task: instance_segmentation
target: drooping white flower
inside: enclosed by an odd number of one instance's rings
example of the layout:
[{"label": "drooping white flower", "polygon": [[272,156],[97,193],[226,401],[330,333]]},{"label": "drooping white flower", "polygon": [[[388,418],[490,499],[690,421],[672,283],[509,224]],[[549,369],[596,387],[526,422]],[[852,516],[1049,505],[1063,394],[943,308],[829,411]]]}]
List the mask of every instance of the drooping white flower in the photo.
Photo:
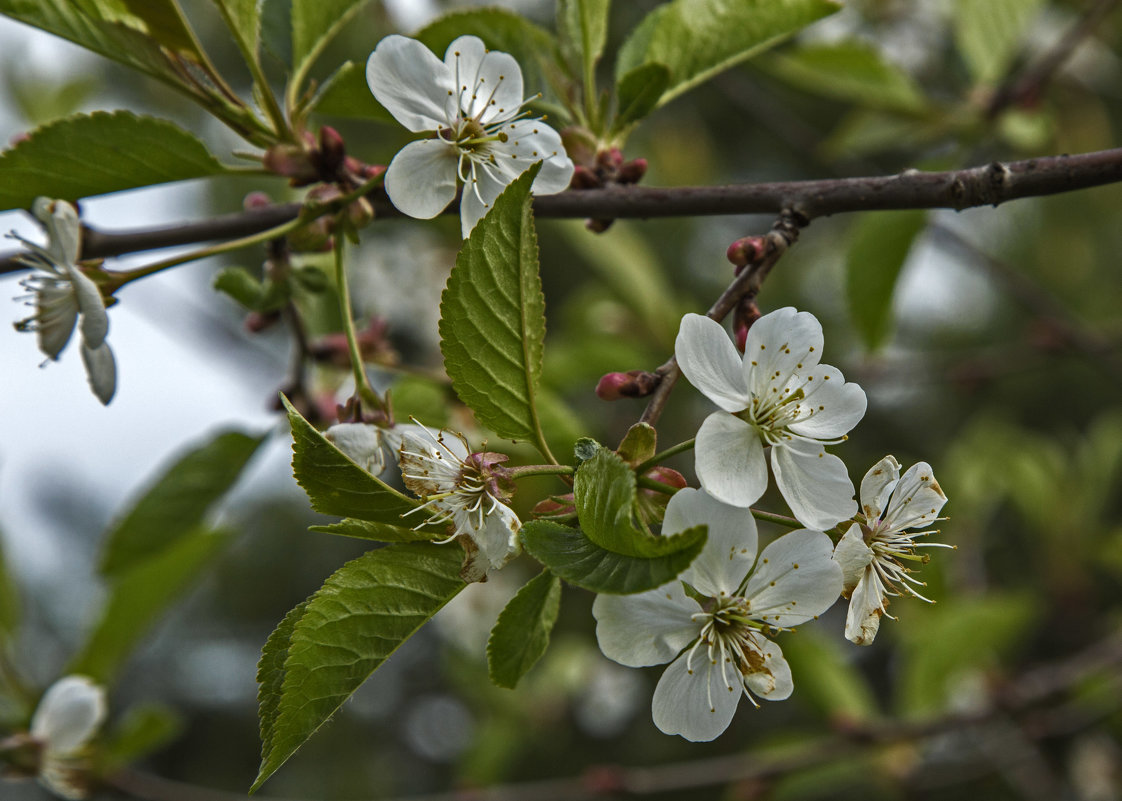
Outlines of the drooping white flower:
[{"label": "drooping white flower", "polygon": [[928,557],[917,554],[916,549],[922,547],[954,547],[940,543],[918,543],[914,540],[937,532],[931,530],[909,531],[935,522],[947,499],[927,463],[919,462],[900,475],[900,464],[891,456],[886,456],[869,470],[860,486],[861,510],[857,520],[837,544],[834,556],[844,573],[844,596],[850,599],[845,636],[855,644],[866,645],[873,643],[882,616],[887,615],[888,596],[910,595],[931,602],[914,589],[925,585],[910,575],[913,570],[904,563],[926,563]]},{"label": "drooping white flower", "polygon": [[108,404],[115,392],[116,378],[115,360],[107,342],[108,320],[104,300],[96,284],[78,268],[81,233],[79,217],[75,208],[65,201],[37,198],[32,211],[44,226],[48,235],[47,247],[41,247],[12,234],[31,250],[23,259],[38,271],[21,281],[21,285],[32,293],[31,305],[37,310],[33,316],[16,323],[17,330],[36,332],[40,350],[51,360],[57,360],[77,325],[81,335],[81,354],[93,392],[103,404]]},{"label": "drooping white flower", "polygon": [[821,326],[814,315],[787,307],[762,316],[748,331],[743,358],[717,321],[692,313],[683,318],[674,349],[680,369],[692,384],[723,410],[709,415],[697,433],[695,448],[695,468],[703,488],[720,501],[745,508],[759,499],[768,486],[766,448],[770,447],[770,462],[779,488],[797,520],[812,528],[826,529],[853,515],[856,508],[852,483],[841,459],[825,452],[824,445],[841,442],[866,412],[866,396],[858,384],[846,383],[839,369],[820,363],[823,339]]},{"label": "drooping white flower", "polygon": [[39,779],[48,789],[66,799],[79,799],[87,797],[88,788],[84,779],[88,768],[87,747],[103,723],[107,714],[107,703],[104,689],[85,676],[67,676],[54,683],[43,696],[32,718],[30,734],[41,746]]},{"label": "drooping white flower", "polygon": [[464,35],[451,43],[442,62],[419,41],[393,34],[381,40],[367,62],[367,82],[376,99],[410,132],[433,132],[436,136],[409,144],[394,157],[385,174],[384,186],[393,205],[409,216],[427,219],[440,214],[455,198],[458,181],[464,184],[460,207],[462,235],[466,237],[507,185],[537,161],[544,163],[531,188],[537,194],[553,194],[568,187],[574,168],[556,131],[541,120],[527,117],[521,70],[516,60],[505,52],[487,51],[481,39]]},{"label": "drooping white flower", "polygon": [[766,634],[806,622],[826,610],[837,599],[842,585],[841,569],[831,560],[832,542],[823,532],[801,529],[779,537],[757,557],[757,528],[749,510],[720,503],[701,490],[685,489],[675,494],[668,505],[662,531],[668,534],[701,524],[708,525],[708,539],[702,552],[677,580],[649,592],[625,596],[599,595],[594,602],[598,642],[604,655],[630,668],[670,663],[658,683],[652,701],[653,720],[661,731],[695,741],[709,741],[720,735],[730,723],[742,694],[770,700],[785,700],[794,690],[790,670],[779,647]]},{"label": "drooping white flower", "polygon": [[518,535],[522,523],[506,502],[508,496],[496,464],[507,458],[499,454],[471,452],[464,437],[458,433],[445,430],[434,432],[422,426],[403,432],[399,453],[399,461],[405,486],[425,501],[418,509],[430,509],[429,523],[453,523],[454,536],[466,535],[473,541],[486,561],[485,569],[499,569],[521,551]]}]

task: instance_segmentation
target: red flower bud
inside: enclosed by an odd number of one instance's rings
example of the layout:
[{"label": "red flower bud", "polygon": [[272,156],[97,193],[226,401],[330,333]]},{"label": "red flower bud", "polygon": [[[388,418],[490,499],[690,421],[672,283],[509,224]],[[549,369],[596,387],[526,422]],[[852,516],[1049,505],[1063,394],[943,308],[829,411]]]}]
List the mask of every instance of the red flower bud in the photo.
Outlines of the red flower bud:
[{"label": "red flower bud", "polygon": [[577,165],[574,170],[570,185],[571,189],[592,189],[602,187],[602,182],[598,176],[591,170],[583,166]]},{"label": "red flower bud", "polygon": [[610,373],[603,376],[598,383],[596,390],[597,396],[603,400],[611,401],[623,398],[635,398],[644,397],[652,393],[662,379],[657,374],[639,370],[635,370],[627,373]]},{"label": "red flower bud", "polygon": [[764,253],[765,245],[763,237],[757,236],[752,236],[739,239],[732,243],[727,250],[726,256],[730,262],[739,268],[743,268],[756,261]]},{"label": "red flower bud", "polygon": [[263,166],[269,171],[282,176],[290,178],[290,186],[302,186],[313,183],[319,180],[319,172],[306,150],[300,146],[288,144],[278,144],[269,148],[263,158]]},{"label": "red flower bud", "polygon": [[648,163],[646,159],[642,158],[637,158],[623,164],[619,171],[617,180],[621,184],[636,184],[643,178],[648,168]]},{"label": "red flower bud", "polygon": [[344,140],[337,130],[329,126],[322,126],[319,132],[318,164],[321,174],[324,178],[335,175],[343,165],[346,156]]},{"label": "red flower bud", "polygon": [[272,204],[272,200],[266,193],[259,191],[254,191],[247,194],[243,200],[243,208],[247,211],[266,208]]}]

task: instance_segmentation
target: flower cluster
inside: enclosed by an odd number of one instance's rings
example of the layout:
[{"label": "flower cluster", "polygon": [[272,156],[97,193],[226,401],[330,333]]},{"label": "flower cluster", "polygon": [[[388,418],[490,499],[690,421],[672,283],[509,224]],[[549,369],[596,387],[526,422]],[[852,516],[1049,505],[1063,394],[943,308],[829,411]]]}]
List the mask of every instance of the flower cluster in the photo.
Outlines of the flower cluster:
[{"label": "flower cluster", "polygon": [[16,323],[17,330],[36,332],[40,351],[51,360],[56,360],[78,326],[81,337],[81,353],[93,393],[104,404],[108,404],[116,391],[116,362],[107,342],[108,320],[104,300],[98,287],[77,265],[80,255],[81,229],[77,210],[66,201],[37,198],[33,205],[33,213],[46,229],[48,241],[44,248],[15,235],[31,252],[21,258],[37,271],[20,283],[32,295],[28,305],[35,307],[35,315]]}]

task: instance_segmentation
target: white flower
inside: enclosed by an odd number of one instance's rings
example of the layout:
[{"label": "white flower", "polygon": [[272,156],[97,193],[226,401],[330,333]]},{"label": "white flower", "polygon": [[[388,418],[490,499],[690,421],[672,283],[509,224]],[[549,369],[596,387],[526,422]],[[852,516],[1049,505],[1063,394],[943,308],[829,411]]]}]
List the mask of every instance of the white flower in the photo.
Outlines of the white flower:
[{"label": "white flower", "polygon": [[332,425],[324,433],[325,438],[349,458],[365,470],[373,475],[377,476],[384,472],[387,465],[386,455],[388,451],[396,461],[403,437],[409,431],[420,432],[424,430],[422,426],[414,424],[398,424],[393,426],[383,427],[372,424],[351,422]]},{"label": "white flower", "polygon": [[819,363],[823,342],[822,328],[814,315],[787,307],[762,316],[749,329],[742,358],[720,324],[707,317],[688,313],[682,321],[675,348],[678,365],[689,381],[724,411],[713,413],[704,421],[696,437],[695,468],[703,488],[720,501],[747,508],[761,497],[769,484],[764,448],[771,447],[771,465],[779,488],[797,520],[810,527],[824,530],[854,514],[853,486],[842,460],[824,451],[824,445],[840,442],[866,412],[866,396],[858,384],[846,383],[839,369]]},{"label": "white flower", "polygon": [[389,198],[400,211],[412,217],[428,219],[440,214],[456,197],[457,180],[465,184],[460,206],[462,234],[465,239],[505,187],[537,161],[544,162],[532,188],[536,194],[552,194],[566,189],[575,170],[556,131],[540,120],[526,117],[521,70],[516,60],[507,53],[487,51],[481,39],[464,35],[451,43],[442,62],[419,41],[394,34],[381,40],[367,62],[367,82],[376,99],[406,128],[414,132],[435,132],[435,137],[413,142],[397,153],[386,171],[384,185]]},{"label": "white flower", "polygon": [[32,718],[30,734],[41,746],[39,780],[54,793],[68,799],[82,799],[88,794],[84,779],[88,767],[86,756],[87,746],[96,734],[106,717],[107,705],[104,689],[85,676],[67,676],[54,683],[43,696]]},{"label": "white flower", "polygon": [[823,532],[800,529],[774,540],[756,559],[757,531],[750,510],[724,505],[700,490],[684,489],[675,494],[667,507],[663,532],[675,532],[703,523],[708,526],[708,540],[702,552],[678,579],[652,591],[628,596],[599,595],[593,604],[599,646],[606,656],[626,666],[639,667],[671,662],[658,683],[652,701],[653,720],[661,731],[695,741],[709,741],[720,735],[730,723],[742,694],[781,701],[793,692],[791,673],[778,645],[766,637],[766,632],[793,627],[822,613],[837,599],[842,585],[841,569],[831,560],[832,542]]},{"label": "white flower", "polygon": [[23,257],[26,262],[40,271],[21,281],[22,286],[32,292],[35,315],[15,324],[17,329],[36,331],[40,350],[50,359],[56,360],[71,337],[75,326],[79,325],[82,340],[81,353],[93,392],[103,404],[108,404],[115,392],[116,378],[115,360],[107,342],[108,319],[103,298],[96,284],[77,267],[81,236],[80,223],[76,209],[66,201],[37,198],[32,211],[45,227],[48,235],[47,247],[40,247],[12,234],[33,252]]},{"label": "white flower", "polygon": [[507,457],[490,453],[471,453],[464,437],[458,433],[442,430],[435,433],[424,427],[419,426],[403,433],[399,456],[404,485],[426,502],[417,509],[429,509],[434,513],[427,523],[452,522],[454,529],[453,537],[466,534],[475,544],[486,561],[485,569],[499,569],[521,551],[518,534],[522,523],[506,503],[506,493],[500,484],[504,482],[494,465]]},{"label": "white flower", "polygon": [[921,547],[954,547],[940,543],[915,543],[915,538],[931,535],[934,531],[904,531],[930,524],[936,520],[947,499],[934,477],[930,465],[923,462],[912,465],[901,478],[899,463],[891,456],[886,456],[869,470],[860,486],[861,513],[836,546],[834,557],[844,571],[844,594],[850,601],[845,636],[855,644],[866,645],[873,643],[882,616],[887,614],[888,596],[907,594],[931,602],[914,589],[925,584],[911,577],[912,570],[900,561],[926,563],[929,557],[918,555],[915,549]]}]

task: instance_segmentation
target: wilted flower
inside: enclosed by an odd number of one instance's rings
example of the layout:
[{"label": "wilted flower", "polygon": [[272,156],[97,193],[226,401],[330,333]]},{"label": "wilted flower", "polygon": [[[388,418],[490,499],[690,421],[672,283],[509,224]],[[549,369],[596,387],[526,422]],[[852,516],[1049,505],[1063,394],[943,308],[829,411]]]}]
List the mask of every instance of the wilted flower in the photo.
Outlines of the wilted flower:
[{"label": "wilted flower", "polygon": [[107,716],[107,704],[104,689],[85,676],[67,676],[54,683],[43,696],[32,718],[30,735],[40,746],[39,779],[51,791],[67,799],[81,799],[87,796],[88,746]]},{"label": "wilted flower", "polygon": [[921,462],[910,467],[901,478],[899,463],[891,456],[886,456],[869,470],[860,487],[861,513],[836,546],[834,558],[843,569],[845,586],[842,594],[850,599],[845,636],[854,643],[864,645],[872,643],[878,630],[881,617],[887,614],[888,596],[910,595],[929,602],[914,588],[925,584],[911,577],[912,568],[905,566],[905,562],[926,563],[929,557],[917,555],[916,549],[922,547],[954,547],[940,543],[916,543],[915,538],[928,536],[936,531],[904,531],[932,524],[947,500],[928,463]]},{"label": "wilted flower", "polygon": [[421,426],[404,432],[400,448],[399,461],[405,486],[425,501],[419,509],[431,510],[432,516],[426,523],[435,524],[451,522],[454,528],[454,536],[467,535],[486,559],[486,569],[498,569],[521,551],[518,535],[521,523],[507,503],[509,493],[499,465],[507,456],[494,453],[471,453],[463,435],[445,430],[434,432]]},{"label": "wilted flower", "polygon": [[334,424],[324,432],[324,437],[349,458],[372,475],[379,476],[387,467],[387,452],[394,461],[397,460],[404,435],[410,431],[419,433],[427,430],[423,426],[414,424],[398,424],[391,426],[380,426],[370,423],[351,422]]},{"label": "wilted flower", "polygon": [[701,485],[715,498],[731,505],[748,507],[762,496],[768,483],[765,448],[771,447],[771,465],[780,491],[799,521],[814,528],[826,529],[854,514],[853,486],[842,460],[824,451],[824,445],[841,442],[866,411],[866,396],[858,384],[846,383],[839,369],[819,363],[823,342],[822,328],[814,315],[787,307],[760,317],[748,331],[743,358],[718,322],[698,314],[687,314],[682,321],[675,348],[678,365],[691,383],[724,411],[713,413],[704,421],[696,437],[695,466]]},{"label": "wilted flower", "polygon": [[12,234],[32,251],[22,259],[39,271],[22,280],[21,285],[32,293],[30,304],[36,309],[35,315],[15,324],[18,331],[36,331],[40,350],[51,360],[56,360],[71,337],[75,326],[79,325],[82,340],[81,353],[93,392],[103,404],[107,404],[115,393],[116,377],[115,360],[106,340],[108,321],[104,300],[96,284],[78,268],[81,231],[77,210],[66,201],[37,198],[33,205],[33,212],[46,229],[48,240],[46,247],[41,247]]},{"label": "wilted flower", "polygon": [[770,700],[785,700],[794,690],[789,667],[778,646],[765,633],[793,627],[815,617],[834,603],[842,587],[841,569],[831,560],[832,543],[825,533],[803,529],[789,533],[772,542],[757,558],[757,531],[750,510],[724,505],[700,490],[684,489],[675,494],[667,507],[663,530],[667,534],[705,523],[709,535],[703,551],[676,580],[654,590],[634,595],[599,595],[594,602],[598,642],[604,655],[626,666],[639,667],[671,662],[659,681],[652,700],[653,721],[660,730],[694,741],[710,741],[721,734],[731,721],[742,695]]},{"label": "wilted flower", "polygon": [[414,132],[434,132],[434,137],[410,143],[396,155],[385,173],[385,189],[394,206],[409,216],[428,219],[436,216],[454,200],[458,181],[464,184],[460,207],[462,235],[466,237],[506,186],[537,161],[544,163],[532,186],[536,194],[553,194],[568,187],[574,168],[556,131],[541,120],[527,117],[521,70],[516,60],[507,53],[488,51],[480,38],[464,35],[451,43],[442,62],[419,41],[392,34],[380,42],[367,62],[367,82],[376,99],[406,128]]}]

